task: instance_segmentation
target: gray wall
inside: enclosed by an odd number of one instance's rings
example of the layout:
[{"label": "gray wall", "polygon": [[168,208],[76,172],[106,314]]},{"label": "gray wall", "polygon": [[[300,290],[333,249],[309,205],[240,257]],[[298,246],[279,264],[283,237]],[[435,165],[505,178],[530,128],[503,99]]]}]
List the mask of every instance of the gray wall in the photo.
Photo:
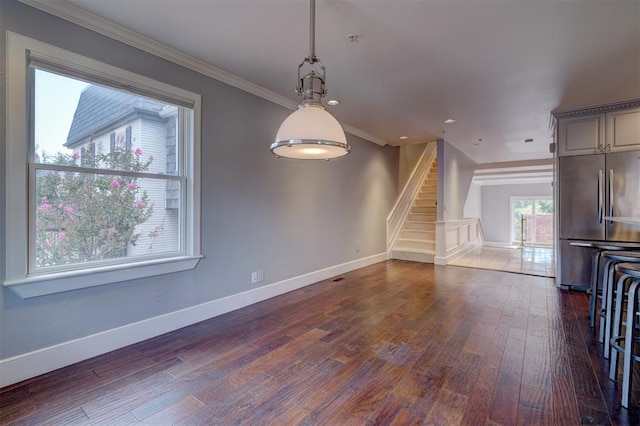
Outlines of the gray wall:
[{"label": "gray wall", "polygon": [[464,207],[472,180],[476,165],[475,161],[446,141],[442,139],[438,141],[437,149],[438,173],[438,199],[437,217],[438,221],[444,221],[464,218]]},{"label": "gray wall", "polygon": [[463,215],[466,218],[481,218],[481,208],[482,204],[481,202],[482,188],[479,184],[471,183],[469,189],[466,201],[464,206]]},{"label": "gray wall", "polygon": [[[250,272],[263,268],[265,277],[264,285],[357,259],[385,252],[386,218],[397,196],[398,149],[382,147],[347,134],[353,152],[349,156],[328,162],[307,162],[275,158],[267,149],[279,126],[290,111],[260,98],[11,0],[1,0],[2,50],[5,29],[198,93],[202,94],[202,249],[204,257],[196,270],[23,300],[3,287],[0,298],[0,360],[9,357],[255,288],[250,282]],[[0,253],[5,254],[4,223],[6,219],[4,178],[0,191]],[[5,134],[0,139],[0,174],[5,175]],[[2,82],[2,122],[4,122],[4,76]]]},{"label": "gray wall", "polygon": [[497,242],[506,244],[510,244],[510,196],[553,196],[553,191],[550,183],[537,183],[535,184],[486,185],[482,187],[481,204],[482,202],[481,215],[481,221],[484,233],[485,240],[489,242]]},{"label": "gray wall", "polygon": [[422,143],[420,144],[401,146],[399,150],[398,179],[398,191],[402,191],[422,154],[427,144],[428,143]]}]

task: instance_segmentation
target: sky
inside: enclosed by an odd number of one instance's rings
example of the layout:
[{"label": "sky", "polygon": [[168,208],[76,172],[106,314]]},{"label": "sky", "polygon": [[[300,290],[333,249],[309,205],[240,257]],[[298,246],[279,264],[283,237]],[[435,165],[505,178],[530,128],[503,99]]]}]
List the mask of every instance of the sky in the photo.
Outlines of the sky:
[{"label": "sky", "polygon": [[89,83],[62,76],[52,73],[36,69],[35,74],[35,142],[39,155],[45,150],[49,155],[59,152],[72,153],[64,147],[81,92]]}]

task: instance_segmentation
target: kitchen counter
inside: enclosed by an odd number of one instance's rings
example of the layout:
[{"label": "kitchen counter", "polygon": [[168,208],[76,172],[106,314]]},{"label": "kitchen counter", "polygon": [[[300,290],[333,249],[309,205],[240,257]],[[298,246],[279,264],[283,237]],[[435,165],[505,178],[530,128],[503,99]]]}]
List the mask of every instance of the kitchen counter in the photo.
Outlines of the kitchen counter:
[{"label": "kitchen counter", "polygon": [[623,223],[629,224],[636,225],[640,226],[640,217],[617,217],[605,216],[604,219],[606,220]]}]

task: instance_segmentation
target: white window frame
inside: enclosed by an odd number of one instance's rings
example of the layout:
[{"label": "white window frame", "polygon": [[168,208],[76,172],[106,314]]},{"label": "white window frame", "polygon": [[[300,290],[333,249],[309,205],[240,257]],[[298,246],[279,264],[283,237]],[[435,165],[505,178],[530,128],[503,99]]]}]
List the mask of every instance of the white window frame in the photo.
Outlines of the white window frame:
[{"label": "white window frame", "polygon": [[[193,269],[201,258],[200,223],[200,202],[201,96],[196,94],[35,40],[7,31],[6,36],[6,64],[7,68],[6,87],[6,199],[7,203],[6,230],[6,275],[3,284],[21,297],[26,298]],[[29,187],[29,142],[27,109],[28,105],[28,67],[27,54],[42,61],[113,83],[114,87],[128,87],[161,99],[176,99],[193,106],[193,118],[189,128],[182,131],[192,133],[192,143],[182,147],[181,165],[185,171],[186,187],[184,195],[185,225],[181,240],[184,246],[179,254],[168,257],[141,260],[132,258],[131,262],[49,273],[30,274],[28,267],[29,251],[29,197],[33,197],[35,187]]]}]

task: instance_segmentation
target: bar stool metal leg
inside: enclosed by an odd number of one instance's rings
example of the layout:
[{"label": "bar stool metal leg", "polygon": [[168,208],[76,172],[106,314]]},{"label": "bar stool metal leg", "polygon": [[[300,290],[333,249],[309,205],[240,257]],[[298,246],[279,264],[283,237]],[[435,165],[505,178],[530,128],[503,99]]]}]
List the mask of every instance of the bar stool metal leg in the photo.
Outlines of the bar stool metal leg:
[{"label": "bar stool metal leg", "polygon": [[638,292],[638,287],[640,284],[640,279],[635,279],[632,284],[629,290],[627,308],[627,323],[625,335],[625,343],[623,364],[622,405],[625,409],[629,407],[629,397],[631,393],[633,371],[632,369],[635,353],[634,349],[635,343],[636,317],[636,312]]},{"label": "bar stool metal leg", "polygon": [[597,305],[596,300],[598,296],[598,285],[599,267],[599,263],[601,255],[601,251],[597,250],[593,257],[592,265],[591,282],[591,295],[589,301],[589,313],[590,327],[593,328],[595,327],[596,306]]},{"label": "bar stool metal leg", "polygon": [[[602,297],[600,308],[596,311],[600,318],[599,329],[599,341],[605,345],[603,350],[605,359],[609,359],[611,351],[611,346],[612,328],[614,317],[614,303],[621,294],[616,289],[615,277],[617,272],[627,277],[637,278],[636,269],[640,262],[640,253],[629,251],[616,251],[608,250],[600,253],[601,257],[600,264],[604,263],[602,282],[602,294],[596,298],[596,303],[598,297]],[[612,335],[621,338],[619,330],[616,330],[617,334]],[[621,270],[617,267],[621,265]],[[623,304],[625,295],[623,295]]]},{"label": "bar stool metal leg", "polygon": [[[616,298],[613,330],[613,336],[609,342],[605,342],[605,348],[618,343],[615,341],[621,334],[623,301],[624,291],[624,282],[629,276],[623,274],[618,280],[615,292],[618,296]],[[615,381],[616,379],[618,367],[618,350],[614,350],[610,352],[610,368],[609,379]]]},{"label": "bar stool metal leg", "polygon": [[[613,293],[615,270],[615,262],[608,260],[605,266],[603,276],[602,301],[601,311],[604,311],[604,318],[601,318],[599,328],[599,343],[605,343],[604,348],[604,355],[605,359],[609,359],[609,354],[608,343],[610,338],[611,312],[612,310],[608,308],[611,307],[613,302]],[[609,324],[609,328],[605,326]]]}]

